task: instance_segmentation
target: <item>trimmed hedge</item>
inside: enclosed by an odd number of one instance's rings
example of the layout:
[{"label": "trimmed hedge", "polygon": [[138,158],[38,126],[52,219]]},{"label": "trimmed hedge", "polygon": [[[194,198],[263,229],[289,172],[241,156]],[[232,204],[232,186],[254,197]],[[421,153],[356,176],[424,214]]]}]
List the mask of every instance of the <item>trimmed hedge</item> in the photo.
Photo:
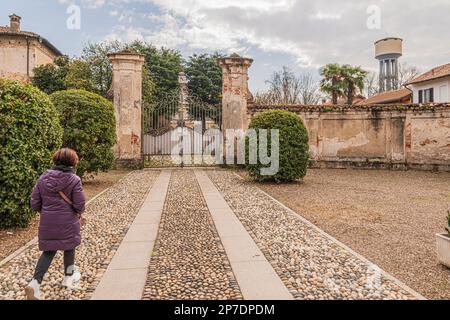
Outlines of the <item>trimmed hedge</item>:
[{"label": "trimmed hedge", "polygon": [[[271,110],[255,115],[249,125],[249,129],[255,129],[258,134],[258,147],[259,145],[259,129],[265,129],[269,130],[268,139],[269,148],[271,144],[270,129],[279,129],[280,147],[280,157],[279,161],[280,169],[275,175],[267,176],[261,175],[261,169],[270,166],[261,164],[258,156],[258,164],[247,164],[249,175],[259,181],[289,182],[304,178],[306,176],[309,159],[309,155],[308,132],[302,120],[295,114],[291,112],[280,110]],[[247,158],[249,154],[249,145],[247,142],[246,150]]]},{"label": "trimmed hedge", "polygon": [[104,98],[96,94],[83,90],[67,90],[53,93],[50,97],[51,100],[60,113],[60,121],[64,130],[62,147],[67,147],[76,150],[80,158],[80,162],[77,169],[77,173],[80,177],[84,177],[88,173],[96,174],[100,171],[106,171],[112,168],[114,163],[114,154],[112,148],[116,142],[116,122],[113,104]]},{"label": "trimmed hedge", "polygon": [[41,174],[51,166],[51,156],[61,145],[62,130],[59,121],[58,113],[46,94],[30,85],[0,78],[0,208],[0,227],[4,228],[17,227],[26,227],[34,215],[29,205],[29,198],[36,181]]}]

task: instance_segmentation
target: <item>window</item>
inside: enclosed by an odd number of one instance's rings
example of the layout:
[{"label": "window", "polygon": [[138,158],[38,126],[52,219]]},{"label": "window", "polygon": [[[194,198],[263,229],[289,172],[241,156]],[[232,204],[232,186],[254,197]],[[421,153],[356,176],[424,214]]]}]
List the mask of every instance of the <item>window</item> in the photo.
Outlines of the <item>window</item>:
[{"label": "window", "polygon": [[434,88],[430,88],[430,89],[423,90],[419,90],[419,103],[430,103],[434,102]]}]

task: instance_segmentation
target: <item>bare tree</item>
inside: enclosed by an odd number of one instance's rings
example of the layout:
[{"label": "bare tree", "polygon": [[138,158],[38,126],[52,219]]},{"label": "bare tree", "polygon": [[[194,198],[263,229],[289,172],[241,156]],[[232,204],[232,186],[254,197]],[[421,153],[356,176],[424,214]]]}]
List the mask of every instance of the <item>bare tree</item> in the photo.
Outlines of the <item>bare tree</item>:
[{"label": "bare tree", "polygon": [[292,72],[290,68],[283,66],[282,70],[277,72],[273,73],[270,80],[266,81],[269,86],[269,91],[276,101],[280,104],[295,104],[299,103],[300,87],[300,79]]},{"label": "bare tree", "polygon": [[270,92],[257,92],[254,96],[254,101],[256,104],[265,105],[274,105],[278,104],[278,102],[275,96],[272,92],[268,91]]},{"label": "bare tree", "polygon": [[314,80],[313,76],[309,73],[304,73],[299,77],[300,83],[300,103],[307,105],[311,105],[318,104],[321,98],[320,91],[320,86],[318,82]]},{"label": "bare tree", "polygon": [[408,65],[405,61],[399,65],[399,83],[400,87],[402,87],[409,82],[420,75],[420,71],[416,66],[412,66]]},{"label": "bare tree", "polygon": [[370,97],[379,93],[379,77],[377,72],[369,72],[366,77],[364,81],[365,87],[364,85],[364,89],[362,93],[366,98],[370,98]]},{"label": "bare tree", "polygon": [[288,67],[284,66],[282,70],[273,73],[269,81],[265,81],[269,86],[268,91],[264,92],[255,93],[255,102],[261,104],[317,104],[321,98],[319,90],[319,84],[316,82],[311,74],[307,73],[297,76]]}]

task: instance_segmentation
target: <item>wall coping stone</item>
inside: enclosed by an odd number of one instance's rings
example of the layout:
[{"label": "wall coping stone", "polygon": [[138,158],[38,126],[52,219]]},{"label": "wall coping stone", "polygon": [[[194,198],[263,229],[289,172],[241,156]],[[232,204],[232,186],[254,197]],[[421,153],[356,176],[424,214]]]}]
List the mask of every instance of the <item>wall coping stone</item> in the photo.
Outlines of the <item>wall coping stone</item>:
[{"label": "wall coping stone", "polygon": [[380,112],[385,111],[404,111],[423,112],[450,111],[450,103],[436,103],[432,104],[407,104],[367,105],[362,106],[356,105],[279,105],[272,105],[250,104],[248,106],[248,113],[252,114],[254,113],[271,110],[285,110],[297,113],[309,113],[320,112],[324,113],[331,112],[364,111]]}]

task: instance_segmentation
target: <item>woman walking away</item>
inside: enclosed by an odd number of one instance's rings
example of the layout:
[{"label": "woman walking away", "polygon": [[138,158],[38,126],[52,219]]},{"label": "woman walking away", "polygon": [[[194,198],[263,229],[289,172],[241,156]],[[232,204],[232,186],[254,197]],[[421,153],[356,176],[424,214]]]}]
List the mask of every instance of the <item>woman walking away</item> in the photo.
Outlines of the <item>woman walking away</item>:
[{"label": "woman walking away", "polygon": [[33,279],[25,289],[27,300],[40,300],[40,286],[57,252],[64,251],[64,261],[65,275],[62,285],[70,289],[82,278],[75,265],[75,250],[81,243],[80,225],[86,223],[82,216],[85,209],[85,197],[82,187],[81,179],[74,173],[79,160],[77,153],[73,150],[65,148],[57,152],[53,157],[54,167],[43,174],[38,181],[31,196],[31,208],[40,213],[39,240],[39,249],[43,252],[37,263]]}]

